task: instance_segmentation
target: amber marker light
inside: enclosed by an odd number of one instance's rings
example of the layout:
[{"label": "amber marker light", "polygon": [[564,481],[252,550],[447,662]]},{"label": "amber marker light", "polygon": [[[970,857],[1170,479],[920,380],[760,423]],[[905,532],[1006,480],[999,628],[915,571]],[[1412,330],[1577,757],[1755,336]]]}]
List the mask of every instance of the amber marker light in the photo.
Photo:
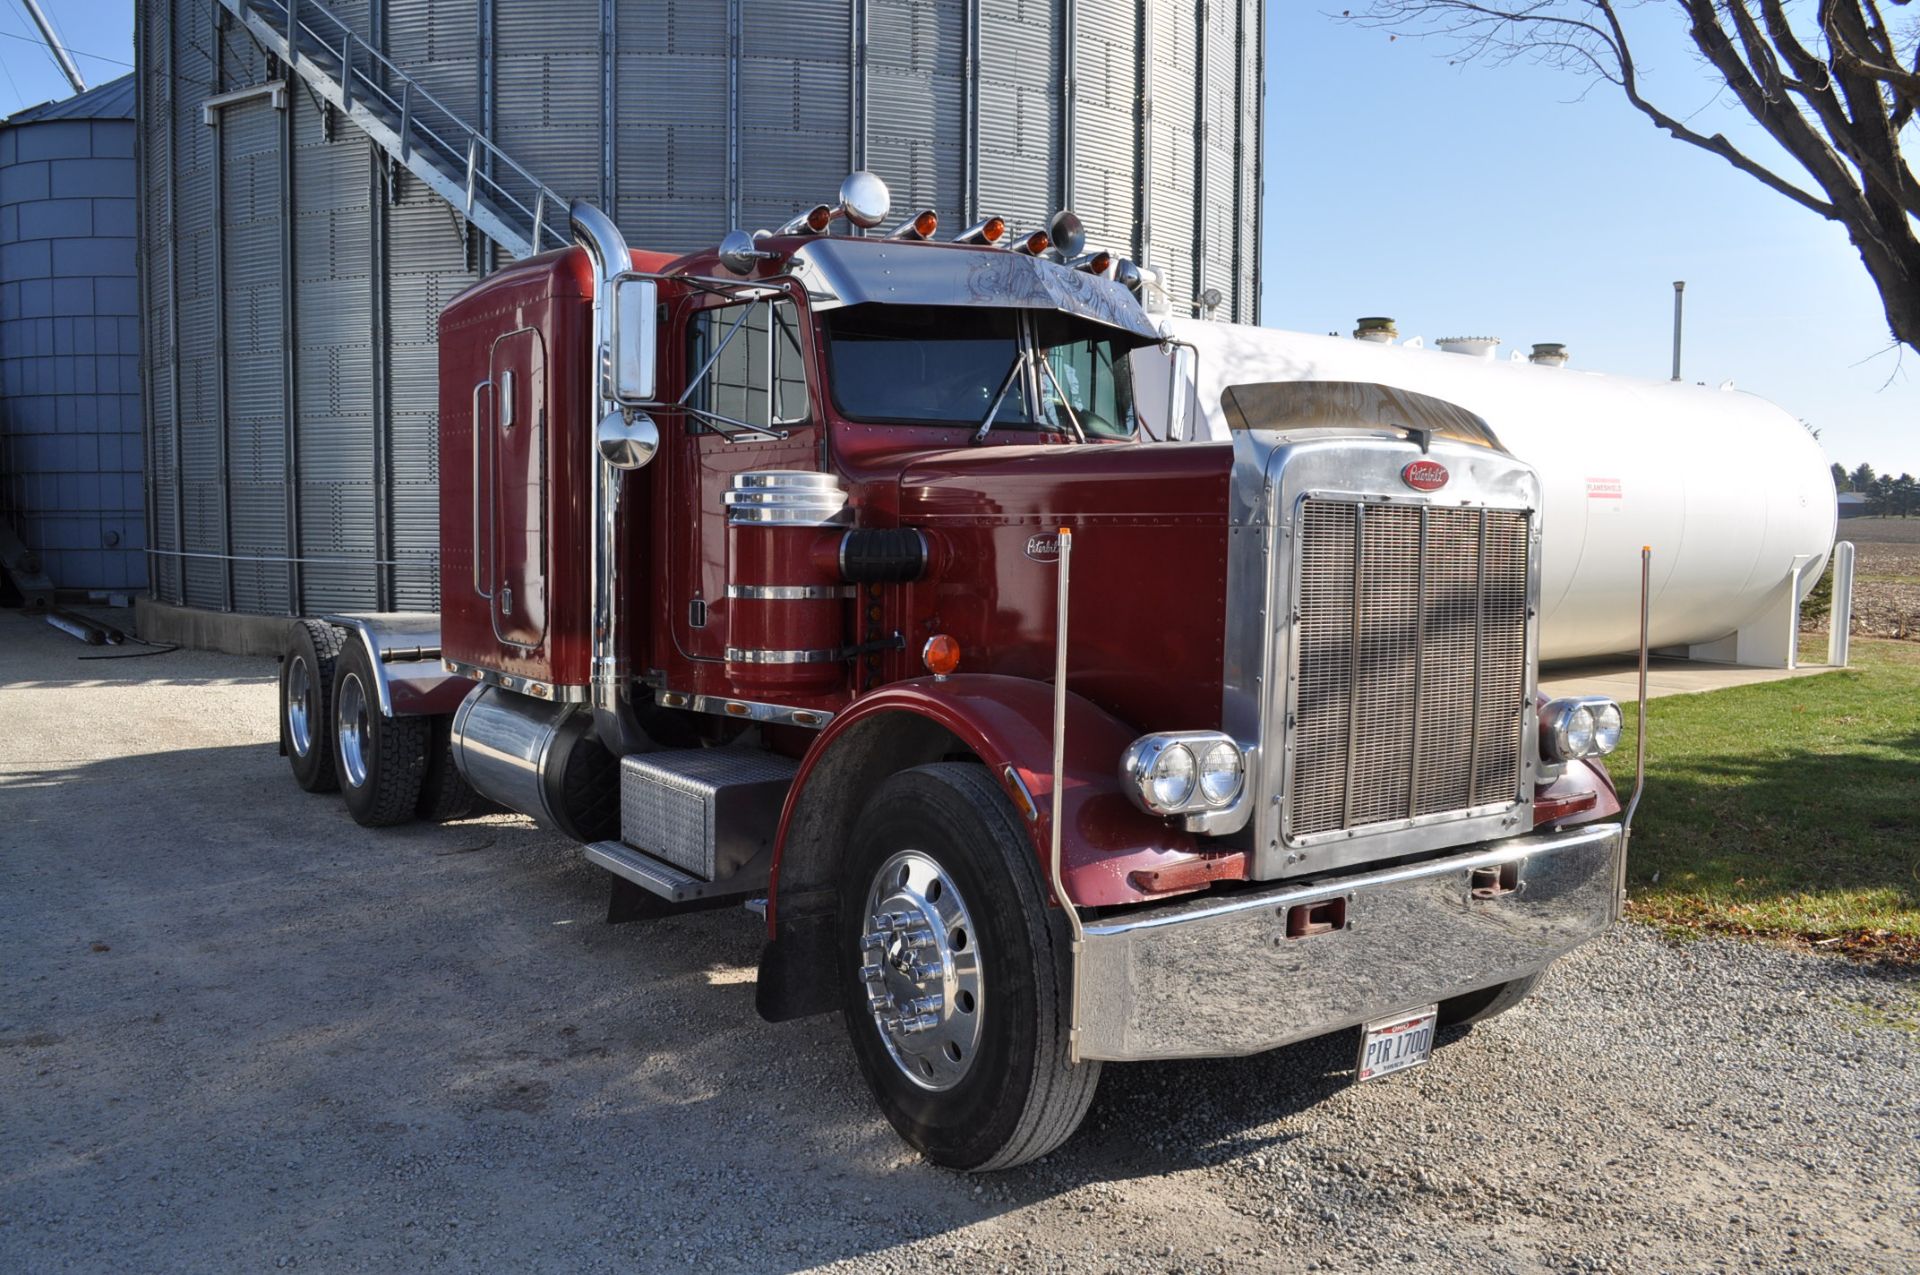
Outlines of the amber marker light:
[{"label": "amber marker light", "polygon": [[1051,245],[1051,240],[1045,231],[1035,230],[1014,246],[1014,251],[1033,256],[1039,256],[1045,253]]},{"label": "amber marker light", "polygon": [[924,665],[937,680],[944,680],[960,666],[961,650],[957,641],[949,635],[943,634],[932,635],[923,646],[922,655]]}]

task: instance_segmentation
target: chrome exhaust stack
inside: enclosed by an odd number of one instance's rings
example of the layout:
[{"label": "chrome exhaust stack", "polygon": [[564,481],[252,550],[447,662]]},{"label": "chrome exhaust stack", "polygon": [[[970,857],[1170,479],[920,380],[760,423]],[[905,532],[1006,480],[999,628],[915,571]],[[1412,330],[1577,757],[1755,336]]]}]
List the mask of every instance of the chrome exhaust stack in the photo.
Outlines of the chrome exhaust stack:
[{"label": "chrome exhaust stack", "polygon": [[[594,478],[591,486],[589,516],[591,524],[589,573],[591,642],[590,695],[596,733],[615,758],[651,747],[621,695],[629,677],[619,644],[617,526],[623,471],[608,462],[596,442],[590,464]],[[575,199],[568,212],[575,239],[588,254],[593,267],[595,293],[591,334],[594,419],[600,422],[621,409],[614,397],[610,362],[614,323],[612,312],[615,279],[632,270],[632,256],[620,229],[606,214],[587,201]]]}]

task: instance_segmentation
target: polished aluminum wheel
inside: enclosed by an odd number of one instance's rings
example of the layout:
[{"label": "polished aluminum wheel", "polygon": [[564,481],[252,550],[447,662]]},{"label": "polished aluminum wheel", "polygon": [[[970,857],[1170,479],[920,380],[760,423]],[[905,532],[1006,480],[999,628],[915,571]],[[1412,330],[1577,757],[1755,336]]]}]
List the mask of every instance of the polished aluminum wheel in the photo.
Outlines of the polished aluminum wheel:
[{"label": "polished aluminum wheel", "polygon": [[339,691],[338,716],[339,753],[346,781],[354,788],[364,787],[367,782],[372,751],[369,701],[361,680],[357,675],[350,673],[341,680]]},{"label": "polished aluminum wheel", "polygon": [[908,849],[892,855],[881,866],[868,890],[859,970],[874,1023],[896,1066],[919,1088],[935,1091],[950,1089],[967,1076],[979,1045],[984,1004],[978,936],[963,898],[939,863],[924,853]]},{"label": "polished aluminum wheel", "polygon": [[304,656],[297,653],[289,657],[286,685],[286,710],[289,742],[297,757],[306,758],[313,747],[313,718],[315,711],[314,701],[316,684],[313,672]]}]

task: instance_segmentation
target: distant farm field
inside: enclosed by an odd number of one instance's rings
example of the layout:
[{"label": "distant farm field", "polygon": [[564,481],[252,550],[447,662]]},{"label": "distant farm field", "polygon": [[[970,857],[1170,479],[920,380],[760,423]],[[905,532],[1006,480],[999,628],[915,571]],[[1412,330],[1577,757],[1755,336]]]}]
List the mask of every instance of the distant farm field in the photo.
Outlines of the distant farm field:
[{"label": "distant farm field", "polygon": [[[1855,598],[1852,631],[1856,636],[1920,640],[1920,518],[1856,518],[1840,521],[1837,538],[1853,542],[1857,549]],[[1823,607],[1810,609],[1803,628],[1811,632],[1826,632],[1828,620]]]}]

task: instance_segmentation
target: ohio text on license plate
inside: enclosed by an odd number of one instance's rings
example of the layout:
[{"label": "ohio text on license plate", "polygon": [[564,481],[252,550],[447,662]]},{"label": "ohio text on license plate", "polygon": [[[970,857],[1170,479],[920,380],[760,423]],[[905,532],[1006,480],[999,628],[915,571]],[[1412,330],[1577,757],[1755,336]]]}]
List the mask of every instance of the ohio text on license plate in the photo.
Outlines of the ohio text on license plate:
[{"label": "ohio text on license plate", "polygon": [[1356,1075],[1357,1082],[1371,1080],[1425,1063],[1431,1055],[1437,1015],[1437,1004],[1366,1024],[1363,1028]]}]

